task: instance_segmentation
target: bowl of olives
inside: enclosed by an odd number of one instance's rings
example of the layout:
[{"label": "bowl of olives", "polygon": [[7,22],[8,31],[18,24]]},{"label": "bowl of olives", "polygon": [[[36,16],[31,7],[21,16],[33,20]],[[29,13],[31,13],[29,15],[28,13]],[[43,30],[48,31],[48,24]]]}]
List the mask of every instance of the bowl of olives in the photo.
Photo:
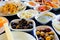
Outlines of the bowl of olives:
[{"label": "bowl of olives", "polygon": [[32,20],[20,19],[15,19],[11,21],[10,24],[10,29],[16,31],[31,31],[35,29],[35,22]]},{"label": "bowl of olives", "polygon": [[50,26],[42,25],[44,26],[38,26],[36,29],[36,36],[37,40],[59,40],[58,36],[57,35],[54,31]]}]

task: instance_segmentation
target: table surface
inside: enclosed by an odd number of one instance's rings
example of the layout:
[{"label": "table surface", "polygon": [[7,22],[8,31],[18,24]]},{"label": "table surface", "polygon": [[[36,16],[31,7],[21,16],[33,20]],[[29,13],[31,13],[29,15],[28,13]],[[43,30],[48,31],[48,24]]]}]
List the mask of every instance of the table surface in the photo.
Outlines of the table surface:
[{"label": "table surface", "polygon": [[[13,15],[15,16],[5,16],[9,21],[9,22],[14,19],[20,19],[16,16],[18,15]],[[52,12],[56,14],[56,15],[60,14],[60,8],[58,9],[53,9],[49,11]],[[35,20],[35,18],[32,18],[32,20],[34,20],[36,24],[36,26],[37,26],[44,25],[40,23]],[[46,25],[50,26],[54,29],[51,24],[52,22],[50,20],[50,22],[46,24]],[[26,32],[34,36],[33,33],[33,31],[29,32]],[[34,9],[27,6],[26,10],[29,9]],[[59,35],[56,33],[58,35],[59,39],[60,40],[60,35]],[[55,29],[54,31],[56,32]],[[6,0],[2,0],[4,1]],[[3,33],[5,33],[4,31]]]},{"label": "table surface", "polygon": [[[20,19],[16,16],[18,15],[13,15],[15,16],[9,16],[5,17],[9,20],[9,22],[14,19]],[[60,14],[60,8],[58,9],[53,9],[49,11],[52,12],[56,14],[56,15]],[[35,18],[32,18],[32,20],[34,20],[36,24],[36,26],[37,26],[44,25],[40,23],[35,20]],[[46,25],[50,26],[54,29],[51,24],[52,24],[51,20],[50,22],[46,24]],[[26,10],[30,9],[34,9],[27,6]],[[34,36],[32,32],[27,32],[29,33]],[[60,35],[59,35],[56,33],[58,36],[60,40]],[[54,31],[56,32],[55,29]]]},{"label": "table surface", "polygon": [[[18,15],[13,15],[15,16],[5,16],[9,21],[9,22],[13,20],[14,19],[20,19],[16,16]],[[58,9],[53,9],[49,11],[52,12],[56,14],[56,15],[60,14],[60,8]],[[35,18],[32,18],[32,20],[34,20],[36,24],[36,27],[42,25],[44,25],[40,23],[35,20]],[[54,29],[51,24],[52,24],[51,20],[49,23],[45,24],[46,25],[50,26]],[[28,31],[30,32],[26,32],[34,36],[33,31]],[[27,6],[26,10],[30,9],[34,9]],[[60,40],[60,35],[59,35],[56,33],[58,36]],[[55,29],[54,31],[56,32]],[[3,33],[5,33],[4,31]]]}]

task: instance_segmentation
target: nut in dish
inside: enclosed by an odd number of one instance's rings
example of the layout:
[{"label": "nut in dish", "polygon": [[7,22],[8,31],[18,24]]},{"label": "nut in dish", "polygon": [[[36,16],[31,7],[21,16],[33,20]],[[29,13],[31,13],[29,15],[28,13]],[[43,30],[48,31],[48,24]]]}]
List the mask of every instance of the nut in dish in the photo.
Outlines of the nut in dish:
[{"label": "nut in dish", "polygon": [[44,26],[46,25],[42,26],[38,26],[36,29],[37,40],[59,40],[56,35],[52,28],[49,26]]}]

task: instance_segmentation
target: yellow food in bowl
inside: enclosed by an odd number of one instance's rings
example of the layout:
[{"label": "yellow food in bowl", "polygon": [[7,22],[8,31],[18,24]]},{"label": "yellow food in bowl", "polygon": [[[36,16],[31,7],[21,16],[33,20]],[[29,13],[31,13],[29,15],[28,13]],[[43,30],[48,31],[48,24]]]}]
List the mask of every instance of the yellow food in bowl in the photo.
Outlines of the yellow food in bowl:
[{"label": "yellow food in bowl", "polygon": [[2,17],[0,17],[0,28],[3,27],[4,24],[9,22],[8,21],[6,18]]},{"label": "yellow food in bowl", "polygon": [[22,4],[18,3],[20,4],[16,3],[10,2],[12,3],[6,3],[4,6],[0,7],[0,9],[1,7],[0,12],[5,15],[10,15],[15,14],[19,11],[23,10],[25,8]]}]

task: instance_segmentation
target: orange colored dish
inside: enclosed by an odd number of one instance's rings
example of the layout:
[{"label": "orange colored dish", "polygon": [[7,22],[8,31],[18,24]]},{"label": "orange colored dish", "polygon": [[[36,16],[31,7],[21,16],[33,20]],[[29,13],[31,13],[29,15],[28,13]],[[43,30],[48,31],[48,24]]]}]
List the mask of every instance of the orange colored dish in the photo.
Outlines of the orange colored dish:
[{"label": "orange colored dish", "polygon": [[45,5],[42,5],[38,7],[37,10],[41,12],[45,11],[50,9],[51,8]]},{"label": "orange colored dish", "polygon": [[47,2],[45,3],[48,7],[49,6],[53,8],[58,8],[59,6],[51,2]]},{"label": "orange colored dish", "polygon": [[31,6],[35,6],[36,4],[34,2],[30,1],[29,3]]},{"label": "orange colored dish", "polygon": [[0,17],[0,28],[3,27],[4,24],[9,22],[8,21],[5,17]]}]

